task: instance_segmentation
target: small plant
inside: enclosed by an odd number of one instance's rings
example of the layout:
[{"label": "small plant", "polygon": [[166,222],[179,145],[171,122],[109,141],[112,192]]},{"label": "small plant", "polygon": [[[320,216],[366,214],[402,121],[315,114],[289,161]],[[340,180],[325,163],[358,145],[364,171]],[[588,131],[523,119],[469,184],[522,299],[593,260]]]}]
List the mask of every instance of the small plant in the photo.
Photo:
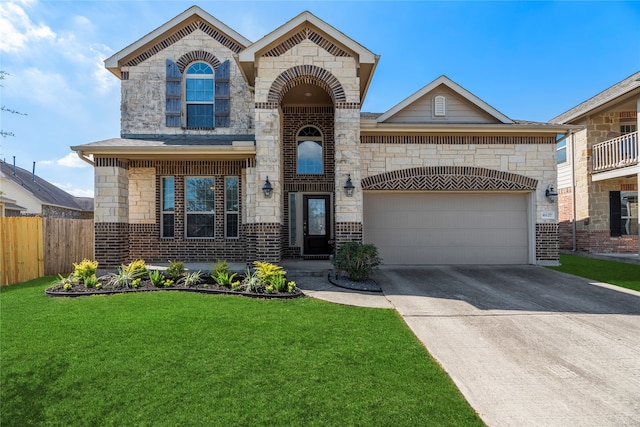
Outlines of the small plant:
[{"label": "small plant", "polygon": [[229,267],[227,261],[218,259],[214,265],[213,263],[213,270],[211,276],[213,277],[218,274],[222,272],[223,273],[227,273],[229,269]]},{"label": "small plant", "polygon": [[92,288],[96,286],[98,282],[98,279],[96,275],[94,273],[94,275],[87,277],[86,276],[83,280],[85,287],[90,288]]},{"label": "small plant", "polygon": [[95,286],[96,289],[98,290],[102,289],[103,285],[101,283],[97,283]]},{"label": "small plant", "polygon": [[289,281],[287,285],[287,289],[289,293],[294,293],[297,287],[296,283],[293,281]]},{"label": "small plant", "polygon": [[336,269],[346,272],[351,280],[360,281],[368,278],[381,262],[375,245],[371,244],[362,244],[358,242],[346,242],[338,250],[335,257],[334,262]]},{"label": "small plant", "polygon": [[254,261],[255,270],[258,278],[258,281],[265,286],[270,285],[275,285],[274,281],[278,281],[283,280],[286,273],[282,267],[266,262]]},{"label": "small plant", "polygon": [[220,271],[216,273],[215,270],[211,275],[211,276],[216,283],[222,286],[231,286],[234,278],[237,274],[238,273],[230,273],[227,271]]},{"label": "small plant", "polygon": [[166,287],[172,287],[174,284],[174,280],[170,279],[165,279],[163,283],[163,286]]},{"label": "small plant", "polygon": [[74,269],[73,276],[82,281],[86,284],[86,279],[96,275],[97,270],[98,266],[98,261],[92,261],[85,258],[79,264],[73,263]]},{"label": "small plant", "polygon": [[241,290],[242,286],[242,282],[240,281],[235,281],[230,283],[231,288],[233,291],[237,291]]},{"label": "small plant", "polygon": [[70,291],[72,288],[73,287],[71,283],[66,283],[63,285],[63,289],[66,291]]},{"label": "small plant", "polygon": [[248,267],[245,277],[242,282],[238,288],[239,290],[243,290],[247,292],[252,292],[258,290],[260,287],[260,283],[257,272],[252,272]]},{"label": "small plant", "polygon": [[132,280],[131,285],[134,288],[138,288],[140,286],[141,280],[140,278],[137,278]]},{"label": "small plant", "polygon": [[72,272],[68,277],[65,277],[60,274],[58,274],[58,279],[53,282],[52,285],[58,285],[62,286],[64,290],[68,291],[72,289],[75,282],[76,283],[77,283],[77,279],[75,277]]},{"label": "small plant", "polygon": [[287,282],[284,276],[282,275],[277,275],[277,276],[272,277],[270,286],[271,286],[278,292],[283,292],[287,287]]},{"label": "small plant", "polygon": [[141,277],[147,275],[148,271],[144,260],[134,260],[126,266],[123,267],[128,271],[131,272],[137,277]]},{"label": "small plant", "polygon": [[274,286],[272,285],[267,285],[265,288],[266,293],[274,293],[276,290]]},{"label": "small plant", "polygon": [[148,275],[150,280],[154,286],[158,287],[162,287],[164,285],[165,277],[163,273],[159,270],[152,270],[154,271],[149,271]]},{"label": "small plant", "polygon": [[175,282],[176,282],[184,275],[185,271],[184,263],[182,262],[169,260],[169,266],[166,271],[173,280]]},{"label": "small plant", "polygon": [[194,272],[188,273],[183,277],[179,281],[183,283],[188,287],[194,286],[202,282],[202,272],[200,271],[196,271],[198,272]]}]

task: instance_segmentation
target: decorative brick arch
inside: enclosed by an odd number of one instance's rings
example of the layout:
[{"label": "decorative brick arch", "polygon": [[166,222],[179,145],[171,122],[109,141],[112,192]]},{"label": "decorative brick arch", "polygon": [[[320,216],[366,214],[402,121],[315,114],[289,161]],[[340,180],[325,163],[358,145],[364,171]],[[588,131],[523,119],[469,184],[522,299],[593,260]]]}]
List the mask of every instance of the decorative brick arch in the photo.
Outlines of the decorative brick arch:
[{"label": "decorative brick arch", "polygon": [[300,65],[291,68],[281,73],[274,81],[269,90],[267,102],[273,104],[280,104],[284,96],[288,90],[296,86],[304,84],[314,84],[325,90],[331,97],[334,105],[339,102],[343,103],[346,102],[346,98],[343,87],[337,78],[330,72],[314,65]]},{"label": "decorative brick arch", "polygon": [[442,191],[484,191],[507,190],[535,190],[538,184],[538,180],[517,174],[478,167],[444,166],[437,167],[420,167],[400,170],[381,174],[362,179],[362,190],[419,190]]},{"label": "decorative brick arch", "polygon": [[202,61],[206,62],[212,66],[216,70],[220,64],[220,61],[212,54],[205,51],[199,50],[189,52],[183,55],[176,61],[176,65],[177,65],[181,73],[183,73],[187,66],[193,62],[198,61]]}]

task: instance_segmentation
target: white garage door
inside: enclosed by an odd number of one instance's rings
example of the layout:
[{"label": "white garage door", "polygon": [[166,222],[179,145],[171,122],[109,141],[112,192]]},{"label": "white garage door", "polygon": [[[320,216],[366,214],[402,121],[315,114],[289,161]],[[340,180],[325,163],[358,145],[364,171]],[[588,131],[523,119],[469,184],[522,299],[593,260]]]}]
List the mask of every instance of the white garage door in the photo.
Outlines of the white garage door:
[{"label": "white garage door", "polygon": [[364,219],[363,224],[364,242],[377,245],[384,264],[528,264],[528,224],[527,193],[420,193],[364,192]]}]

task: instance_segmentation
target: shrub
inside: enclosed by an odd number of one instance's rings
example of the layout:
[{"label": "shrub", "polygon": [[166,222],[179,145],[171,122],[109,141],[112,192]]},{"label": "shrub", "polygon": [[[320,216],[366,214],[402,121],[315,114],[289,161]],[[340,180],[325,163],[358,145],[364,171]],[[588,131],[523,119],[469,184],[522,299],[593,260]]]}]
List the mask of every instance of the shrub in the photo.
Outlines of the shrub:
[{"label": "shrub", "polygon": [[74,269],[73,276],[82,281],[86,283],[86,279],[96,275],[97,270],[98,266],[98,261],[92,261],[85,258],[79,264],[73,263]]},{"label": "shrub", "polygon": [[173,280],[175,282],[179,280],[184,274],[185,272],[184,263],[182,262],[169,260],[169,266],[166,271]]},{"label": "shrub", "polygon": [[58,279],[55,280],[52,284],[52,286],[60,285],[61,286],[66,290],[70,290],[73,286],[74,283],[77,283],[77,279],[74,275],[73,273],[66,277],[65,277],[60,274],[58,274]]},{"label": "shrub", "polygon": [[275,285],[274,281],[278,281],[283,280],[286,273],[282,267],[266,262],[254,261],[255,270],[257,275],[258,281],[265,286],[270,285]]},{"label": "shrub", "polygon": [[[260,283],[257,272],[253,272],[248,268],[245,276],[241,283],[234,289],[242,290],[249,292],[257,291],[260,287]],[[232,283],[232,290],[234,288]]]},{"label": "shrub", "polygon": [[131,287],[132,283],[137,277],[134,271],[132,271],[123,265],[119,268],[117,273],[112,273],[109,277],[109,284],[113,286],[120,287]]},{"label": "shrub", "polygon": [[216,273],[215,270],[211,275],[211,276],[215,282],[222,286],[229,286],[232,284],[234,277],[238,274],[236,273],[230,273],[227,271],[220,271]]},{"label": "shrub", "polygon": [[279,292],[283,292],[287,287],[287,282],[284,276],[285,275],[276,275],[278,276],[274,276],[271,280],[270,286],[274,288]]},{"label": "shrub", "polygon": [[202,274],[201,270],[200,271],[188,273],[183,277],[180,280],[180,282],[184,283],[186,287],[190,287],[198,284],[202,282]]},{"label": "shrub", "polygon": [[163,273],[159,270],[152,270],[154,271],[149,271],[148,275],[150,280],[154,286],[158,287],[162,287],[164,283],[165,279],[165,277]]},{"label": "shrub", "polygon": [[338,250],[334,259],[334,264],[336,269],[346,272],[351,280],[360,281],[368,278],[381,262],[376,246],[372,244],[362,244],[358,242],[346,242]]},{"label": "shrub", "polygon": [[141,277],[147,275],[148,271],[144,260],[134,260],[126,266],[123,266],[127,271],[132,273],[133,274],[137,277]]},{"label": "shrub", "polygon": [[213,270],[211,276],[212,277],[220,273],[227,273],[229,269],[229,267],[227,261],[218,259],[214,265],[213,263]]},{"label": "shrub", "polygon": [[287,289],[289,293],[294,293],[297,287],[295,282],[293,281],[289,281],[287,285]]},{"label": "shrub", "polygon": [[96,275],[95,274],[89,277],[85,277],[83,281],[86,288],[92,288],[97,285],[98,281],[98,279]]}]

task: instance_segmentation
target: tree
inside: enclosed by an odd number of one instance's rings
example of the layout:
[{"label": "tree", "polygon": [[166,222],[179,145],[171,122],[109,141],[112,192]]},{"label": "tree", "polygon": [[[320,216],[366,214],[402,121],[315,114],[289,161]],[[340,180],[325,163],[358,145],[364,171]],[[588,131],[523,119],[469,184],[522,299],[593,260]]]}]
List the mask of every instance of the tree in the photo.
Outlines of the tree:
[{"label": "tree", "polygon": [[[5,112],[13,114],[22,115],[27,115],[26,113],[22,113],[2,105],[1,107],[0,105],[0,112]],[[16,136],[11,132],[3,130],[5,129],[0,129],[0,136],[5,137],[12,136]],[[0,80],[4,80],[6,76],[10,75],[9,73],[4,71],[0,70]],[[4,86],[0,84],[0,87]]]}]

